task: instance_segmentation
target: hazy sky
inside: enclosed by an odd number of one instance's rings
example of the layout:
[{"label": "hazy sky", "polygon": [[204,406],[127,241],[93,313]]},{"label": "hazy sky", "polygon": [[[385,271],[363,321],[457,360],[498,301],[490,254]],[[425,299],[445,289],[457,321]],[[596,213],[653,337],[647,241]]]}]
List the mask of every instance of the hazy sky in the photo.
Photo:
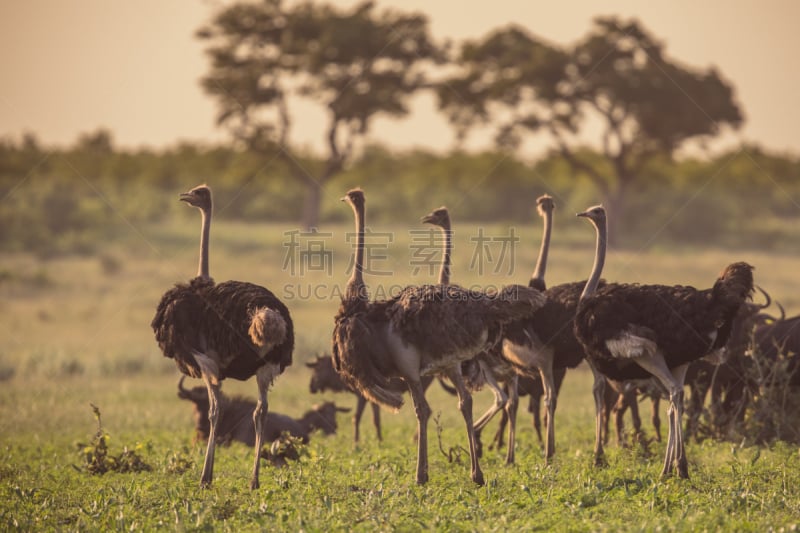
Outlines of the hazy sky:
[{"label": "hazy sky", "polygon": [[[208,68],[201,43],[192,35],[223,2],[192,0],[25,0],[0,0],[0,136],[18,136],[25,131],[33,131],[46,143],[71,144],[79,134],[102,126],[111,129],[118,145],[159,147],[185,139],[205,141],[225,140],[228,136],[214,124],[214,102],[203,94],[198,81]],[[603,13],[639,18],[654,35],[666,42],[668,55],[698,68],[715,65],[732,84],[747,116],[744,129],[726,137],[722,145],[752,140],[772,149],[800,152],[800,65],[796,55],[800,48],[800,2],[785,0],[740,1],[673,1],[669,2],[562,0],[558,2],[521,0],[377,0],[377,6],[427,12],[435,38],[459,39],[482,36],[491,29],[514,22],[555,43],[569,44],[589,31],[592,17]],[[435,110],[432,97],[417,98],[411,116],[404,121],[378,120],[370,137],[397,147],[421,146],[446,149],[454,144],[453,132]],[[322,145],[319,111],[307,108],[294,128],[294,139],[312,146]],[[336,5],[352,6],[355,0],[331,0]]]}]

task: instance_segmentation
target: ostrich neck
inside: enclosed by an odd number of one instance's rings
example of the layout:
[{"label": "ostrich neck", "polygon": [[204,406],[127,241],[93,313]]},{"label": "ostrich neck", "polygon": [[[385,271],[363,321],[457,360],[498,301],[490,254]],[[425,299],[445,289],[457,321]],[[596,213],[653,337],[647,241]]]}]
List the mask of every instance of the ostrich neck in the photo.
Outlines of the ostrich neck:
[{"label": "ostrich neck", "polygon": [[439,284],[448,286],[450,278],[451,254],[452,247],[450,223],[446,225],[440,226],[444,237],[442,262],[439,275]]},{"label": "ostrich neck", "polygon": [[210,279],[209,270],[209,245],[211,216],[211,212],[201,208],[202,224],[201,232],[200,253],[198,272],[197,276],[206,279]]},{"label": "ostrich neck", "polygon": [[347,284],[345,298],[350,301],[358,299],[366,299],[366,291],[364,290],[363,273],[364,243],[364,225],[365,217],[364,208],[353,206],[356,229],[356,247],[353,272]]},{"label": "ostrich neck", "polygon": [[594,261],[591,274],[585,286],[580,298],[581,301],[592,295],[596,290],[603,270],[606,252],[607,230],[605,221],[599,224],[593,221],[596,231],[596,249]]},{"label": "ostrich neck", "polygon": [[531,285],[536,281],[538,281],[544,284],[549,248],[552,223],[552,212],[549,210],[544,210],[544,220],[542,241],[540,247],[539,254],[536,265],[531,277]]}]

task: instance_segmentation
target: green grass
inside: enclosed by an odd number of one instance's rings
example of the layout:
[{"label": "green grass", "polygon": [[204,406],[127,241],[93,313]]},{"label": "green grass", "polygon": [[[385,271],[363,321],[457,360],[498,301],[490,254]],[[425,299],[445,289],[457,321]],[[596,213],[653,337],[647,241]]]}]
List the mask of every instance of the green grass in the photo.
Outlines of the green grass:
[{"label": "green grass", "polygon": [[[797,525],[800,514],[800,453],[796,447],[780,444],[764,449],[710,441],[688,444],[691,480],[659,479],[664,444],[652,444],[649,455],[637,450],[608,449],[609,466],[600,470],[591,466],[594,425],[589,373],[582,369],[568,373],[558,404],[556,459],[547,467],[527,416],[521,413],[516,466],[505,466],[501,452],[488,451],[481,461],[488,485],[480,489],[469,482],[468,459],[462,452],[459,463],[451,463],[439,450],[434,421],[430,426],[430,482],[422,488],[414,485],[414,411],[408,404],[397,414],[383,413],[385,442],[378,444],[365,416],[360,447],[354,449],[348,414],[339,414],[339,434],[312,438],[308,456],[284,470],[264,466],[260,491],[247,490],[253,452],[240,444],[218,450],[213,488],[198,488],[204,445],[192,445],[193,430],[190,405],[176,398],[177,371],[156,347],[148,324],[160,295],[174,282],[191,277],[196,267],[197,225],[183,220],[168,225],[139,228],[103,245],[98,256],[41,261],[28,254],[4,256],[0,275],[0,529],[45,530],[352,530],[657,530],[763,530]],[[308,392],[308,371],[302,363],[328,347],[338,301],[333,290],[344,285],[350,249],[345,239],[349,224],[321,228],[332,233],[325,244],[333,253],[332,273],[308,272],[303,278],[281,268],[286,251],[285,225],[252,226],[218,221],[212,232],[211,272],[217,280],[238,279],[260,282],[284,297],[301,286],[326,287],[319,298],[284,298],[294,317],[298,338],[294,366],[277,380],[270,396],[270,409],[296,416],[324,397],[352,407],[351,395],[312,396]],[[756,281],[794,313],[800,306],[794,283],[800,259],[755,250],[685,249],[643,252],[611,250],[607,264],[606,279],[709,286],[725,264],[742,259],[756,265]],[[470,270],[477,225],[456,227],[453,280],[462,284],[497,285],[528,280],[539,244],[539,228],[520,227],[513,273]],[[89,403],[100,407],[112,454],[134,446],[154,469],[144,473],[91,476],[83,469],[77,443],[88,443],[97,428]],[[563,234],[551,251],[547,282],[554,284],[587,276],[594,240],[589,226],[563,217],[556,226]],[[429,281],[427,270],[413,278],[408,228],[396,228],[384,261],[375,267],[395,271],[393,276],[366,278],[373,294],[392,285]],[[443,448],[465,447],[467,441],[455,399],[433,384],[428,397],[441,425]],[[225,383],[225,392],[255,395],[255,382]],[[485,226],[485,236],[509,236],[507,226]],[[183,473],[173,472],[176,460],[190,458],[194,466]],[[491,397],[483,391],[475,399],[476,413],[488,406]]]},{"label": "green grass", "polygon": [[[462,453],[459,463],[449,463],[437,446],[435,423],[431,422],[430,483],[420,488],[413,481],[415,451],[413,410],[407,406],[396,415],[384,414],[385,441],[379,444],[365,419],[362,444],[354,449],[348,415],[339,415],[339,434],[329,437],[314,435],[306,458],[282,470],[264,466],[261,489],[252,493],[248,488],[252,449],[239,445],[218,449],[214,485],[209,491],[198,488],[204,446],[191,444],[192,426],[189,404],[176,400],[174,376],[105,379],[63,378],[56,388],[42,379],[7,382],[0,393],[2,404],[3,459],[0,465],[0,528],[29,530],[172,529],[254,530],[258,529],[313,530],[437,529],[458,530],[554,529],[585,530],[721,529],[758,531],[796,523],[800,510],[800,457],[796,448],[783,445],[764,450],[708,441],[688,446],[691,480],[659,479],[663,445],[651,445],[651,455],[609,447],[609,468],[591,467],[592,415],[589,372],[578,370],[567,375],[559,402],[556,459],[546,467],[527,416],[521,416],[517,465],[506,466],[500,453],[488,450],[482,462],[488,485],[480,489],[469,482],[468,457]],[[75,443],[88,442],[96,428],[89,402],[100,406],[112,454],[138,445],[152,472],[91,476],[84,470]],[[307,376],[300,370],[280,378],[271,395],[271,409],[297,415],[313,401],[306,393]],[[465,445],[463,425],[453,399],[434,384],[429,394],[435,415],[440,416],[444,449]],[[169,471],[175,456],[192,459],[194,466],[181,474]],[[475,399],[481,407],[489,402],[483,393]],[[353,404],[348,396],[335,396],[339,403]]]}]

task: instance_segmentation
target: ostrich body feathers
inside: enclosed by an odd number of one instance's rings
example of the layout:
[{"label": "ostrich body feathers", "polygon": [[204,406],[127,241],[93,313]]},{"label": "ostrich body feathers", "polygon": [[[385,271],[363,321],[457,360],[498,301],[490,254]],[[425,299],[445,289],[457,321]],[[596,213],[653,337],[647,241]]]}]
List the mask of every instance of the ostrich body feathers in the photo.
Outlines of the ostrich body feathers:
[{"label": "ostrich body feathers", "polygon": [[469,359],[501,338],[503,324],[529,316],[544,303],[544,296],[537,290],[515,285],[507,287],[494,295],[465,289],[455,285],[423,285],[407,287],[391,300],[369,303],[360,300],[343,302],[336,320],[333,338],[334,367],[346,381],[371,400],[393,409],[398,409],[402,404],[402,395],[389,389],[389,377],[403,375],[393,361],[405,360],[387,352],[387,348],[399,352],[405,350],[413,351],[419,358],[420,374],[434,374],[452,365],[455,361]]},{"label": "ostrich body feathers", "polygon": [[211,280],[198,277],[187,282],[177,284],[163,295],[151,324],[159,346],[165,356],[174,359],[181,372],[196,378],[201,377],[201,369],[192,353],[215,353],[219,355],[219,379],[229,378],[246,380],[253,376],[258,368],[269,362],[278,365],[281,372],[291,364],[294,339],[292,322],[287,308],[271,291],[252,283],[231,281],[216,284]]},{"label": "ostrich body feathers", "polygon": [[[513,345],[524,347],[533,347],[538,350],[553,349],[553,368],[575,368],[584,358],[584,349],[574,335],[574,321],[580,295],[586,282],[580,281],[557,285],[550,288],[544,293],[546,300],[545,304],[535,312],[531,318],[511,323],[504,329],[505,340]],[[527,369],[537,377],[539,372],[535,369]],[[606,284],[601,280],[601,287]]]},{"label": "ostrich body feathers", "polygon": [[616,380],[646,378],[651,375],[630,358],[653,353],[656,346],[671,369],[700,358],[724,347],[729,338],[735,317],[740,307],[753,292],[752,266],[742,263],[735,263],[728,266],[712,288],[701,290],[688,286],[642,285],[634,284],[610,284],[600,289],[580,305],[575,322],[575,333],[588,352],[592,354],[599,371]]}]

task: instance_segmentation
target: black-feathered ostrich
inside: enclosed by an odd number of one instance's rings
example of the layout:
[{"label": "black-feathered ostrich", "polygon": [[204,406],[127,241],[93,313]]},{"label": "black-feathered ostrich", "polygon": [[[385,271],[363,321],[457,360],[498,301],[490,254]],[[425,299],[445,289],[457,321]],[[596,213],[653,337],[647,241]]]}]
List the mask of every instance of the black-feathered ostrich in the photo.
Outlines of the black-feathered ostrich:
[{"label": "black-feathered ostrich", "polygon": [[247,282],[229,281],[217,284],[209,277],[208,259],[209,237],[212,208],[211,190],[203,185],[181,195],[180,199],[199,209],[202,214],[202,226],[199,269],[198,276],[187,283],[178,284],[163,295],[151,324],[158,344],[165,356],[173,359],[181,372],[192,377],[203,379],[208,390],[210,431],[200,485],[207,488],[212,483],[217,421],[220,415],[220,382],[227,377],[244,381],[255,375],[259,391],[258,402],[253,414],[256,436],[254,465],[250,487],[254,489],[259,487],[259,458],[268,407],[267,400],[268,389],[276,377],[291,363],[294,342],[293,325],[288,309],[272,292],[260,286]]},{"label": "black-feathered ostrich", "polygon": [[623,380],[656,377],[669,393],[669,432],[662,475],[669,475],[675,467],[680,478],[689,478],[681,423],[683,408],[684,382],[688,363],[705,356],[722,356],[740,308],[753,294],[753,267],[743,262],[733,263],[726,267],[711,289],[700,290],[687,286],[612,284],[597,288],[604,262],[606,249],[606,214],[603,206],[595,206],[578,215],[589,219],[596,228],[597,236],[594,266],[581,296],[575,323],[575,334],[585,348],[587,356],[601,373],[612,379]]},{"label": "black-feathered ostrich", "polygon": [[472,418],[472,399],[464,384],[461,372],[461,362],[472,358],[499,337],[503,324],[529,315],[545,300],[540,292],[519,286],[510,286],[493,295],[449,285],[427,285],[406,287],[390,300],[370,302],[363,279],[365,202],[364,193],[359,189],[353,189],[344,198],[354,210],[357,238],[353,273],[347,284],[340,308],[336,316],[333,337],[333,359],[335,367],[342,377],[370,400],[396,410],[402,405],[402,394],[387,387],[390,377],[401,377],[408,384],[418,422],[418,450],[416,480],[420,485],[428,481],[427,424],[431,411],[426,399],[420,379],[423,375],[445,374],[457,388],[460,409],[466,423],[471,461],[471,479],[479,485],[485,482],[477,458]]},{"label": "black-feathered ostrich", "polygon": [[[529,282],[530,286],[545,290],[546,302],[530,319],[512,323],[506,327],[502,347],[502,356],[513,365],[518,372],[532,378],[540,377],[543,386],[546,421],[545,456],[548,461],[555,452],[555,413],[557,396],[556,375],[568,368],[574,368],[585,358],[584,351],[573,334],[573,322],[580,294],[585,282],[566,283],[546,289],[545,277],[552,224],[552,213],[555,207],[553,199],[548,194],[537,199],[537,209],[544,221],[542,242],[536,267]],[[603,379],[590,364],[594,375],[594,397],[597,406],[602,405]],[[598,421],[595,449],[595,462],[601,462],[603,453]],[[517,406],[513,400],[516,393],[512,390],[512,405]],[[515,412],[509,416],[510,423],[515,416]],[[509,436],[515,430],[511,424]]]}]

